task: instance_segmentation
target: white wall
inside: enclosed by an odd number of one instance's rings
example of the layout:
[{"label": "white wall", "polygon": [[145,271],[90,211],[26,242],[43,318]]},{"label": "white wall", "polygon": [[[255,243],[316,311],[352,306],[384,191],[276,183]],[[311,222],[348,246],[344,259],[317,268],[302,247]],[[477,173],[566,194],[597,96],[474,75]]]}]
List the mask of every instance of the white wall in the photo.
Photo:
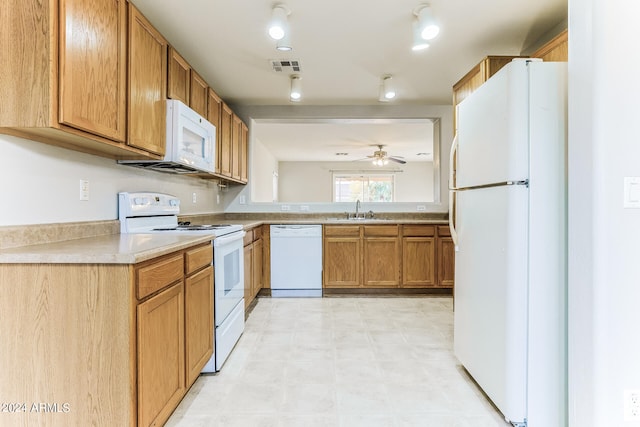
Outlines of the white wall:
[{"label": "white wall", "polygon": [[[299,202],[330,203],[332,199],[332,177],[333,171],[342,171],[349,172],[366,171],[371,169],[368,163],[336,162],[279,162],[280,190],[280,202],[287,203]],[[372,172],[378,172],[388,169],[392,174],[394,170],[399,172],[395,172],[395,193],[397,202],[420,202],[433,201],[433,162],[413,162],[402,165],[395,165],[382,169],[376,169]]]},{"label": "white wall", "polygon": [[571,0],[569,4],[569,293],[569,393],[570,425],[583,427],[640,426],[640,421],[625,423],[623,415],[624,390],[630,389],[640,390],[640,339],[637,331],[640,319],[640,209],[623,209],[623,176],[640,176],[640,144],[638,137],[640,86],[640,59],[638,54],[640,2],[627,0]]},{"label": "white wall", "polygon": [[[0,225],[18,225],[117,219],[117,193],[121,191],[152,191],[165,192],[179,197],[182,201],[181,213],[192,214],[222,211],[222,204],[216,204],[217,187],[214,181],[171,175],[119,165],[113,160],[81,153],[15,137],[0,135],[0,151],[2,155],[2,166],[0,170]],[[79,183],[81,179],[89,181],[90,199],[86,201],[79,201]],[[192,204],[192,195],[195,191],[198,203]]]},{"label": "white wall", "polygon": [[251,141],[250,154],[250,167],[251,175],[250,179],[252,184],[251,189],[251,195],[250,200],[257,202],[271,202],[274,200],[273,181],[273,174],[279,172],[279,166],[277,161],[271,153],[267,149],[262,142],[255,138]]},{"label": "white wall", "polygon": [[[426,207],[428,212],[448,212],[448,164],[449,150],[453,136],[452,109],[451,105],[386,105],[384,106],[232,106],[233,110],[249,125],[250,152],[253,146],[251,127],[254,120],[273,119],[311,118],[315,119],[332,118],[429,118],[434,120],[434,141],[438,142],[434,150],[434,167],[440,171],[434,190],[434,202],[416,204],[404,202],[392,203],[381,203],[370,206],[376,212],[407,212],[416,211],[418,207]],[[262,203],[251,200],[253,182],[250,175],[248,185],[244,188],[236,188],[229,190],[225,204],[225,212],[276,212],[282,209],[281,203]],[[316,203],[310,206],[310,211],[325,212],[343,211],[350,207],[331,203]],[[301,210],[299,205],[290,205],[291,211]],[[241,195],[246,197],[247,204],[240,204]]]}]

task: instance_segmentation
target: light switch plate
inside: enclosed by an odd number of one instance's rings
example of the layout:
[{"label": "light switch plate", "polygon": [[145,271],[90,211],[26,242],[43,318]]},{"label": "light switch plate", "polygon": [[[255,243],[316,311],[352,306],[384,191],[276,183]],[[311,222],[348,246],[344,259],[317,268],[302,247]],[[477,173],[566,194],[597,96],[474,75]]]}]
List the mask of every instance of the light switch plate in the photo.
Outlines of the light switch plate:
[{"label": "light switch plate", "polygon": [[640,177],[624,177],[624,208],[629,208],[640,209]]}]

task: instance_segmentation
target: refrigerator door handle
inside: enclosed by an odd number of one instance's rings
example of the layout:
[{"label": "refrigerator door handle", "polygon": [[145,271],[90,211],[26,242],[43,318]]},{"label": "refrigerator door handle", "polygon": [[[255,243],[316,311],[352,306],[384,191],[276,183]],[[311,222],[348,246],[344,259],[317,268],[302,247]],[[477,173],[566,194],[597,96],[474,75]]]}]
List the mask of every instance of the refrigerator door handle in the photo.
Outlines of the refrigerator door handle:
[{"label": "refrigerator door handle", "polygon": [[454,246],[454,250],[458,252],[458,236],[455,227],[455,211],[454,207],[455,203],[455,193],[456,189],[454,165],[455,165],[455,156],[458,146],[458,137],[456,133],[452,142],[451,147],[449,161],[449,226]]}]

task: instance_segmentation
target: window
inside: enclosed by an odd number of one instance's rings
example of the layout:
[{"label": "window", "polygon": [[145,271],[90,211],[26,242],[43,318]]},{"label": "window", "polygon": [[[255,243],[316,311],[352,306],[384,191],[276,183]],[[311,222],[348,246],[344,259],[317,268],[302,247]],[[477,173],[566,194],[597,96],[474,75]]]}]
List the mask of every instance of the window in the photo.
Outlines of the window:
[{"label": "window", "polygon": [[354,202],[357,200],[364,202],[394,202],[394,174],[333,174],[334,202]]}]

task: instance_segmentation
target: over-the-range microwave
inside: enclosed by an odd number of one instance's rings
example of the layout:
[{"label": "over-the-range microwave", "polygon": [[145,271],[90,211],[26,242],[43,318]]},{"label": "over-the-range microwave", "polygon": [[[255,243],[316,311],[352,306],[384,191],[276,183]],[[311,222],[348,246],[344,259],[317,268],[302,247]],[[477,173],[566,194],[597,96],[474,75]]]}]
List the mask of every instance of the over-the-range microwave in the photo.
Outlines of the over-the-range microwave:
[{"label": "over-the-range microwave", "polygon": [[166,103],[166,150],[164,160],[119,160],[118,163],[166,172],[186,174],[204,172],[215,173],[216,129],[210,122],[179,100],[168,99]]}]

